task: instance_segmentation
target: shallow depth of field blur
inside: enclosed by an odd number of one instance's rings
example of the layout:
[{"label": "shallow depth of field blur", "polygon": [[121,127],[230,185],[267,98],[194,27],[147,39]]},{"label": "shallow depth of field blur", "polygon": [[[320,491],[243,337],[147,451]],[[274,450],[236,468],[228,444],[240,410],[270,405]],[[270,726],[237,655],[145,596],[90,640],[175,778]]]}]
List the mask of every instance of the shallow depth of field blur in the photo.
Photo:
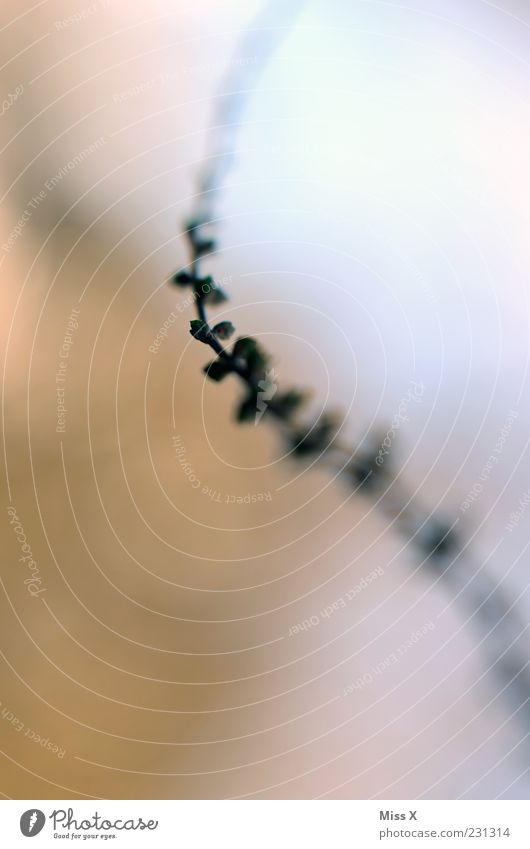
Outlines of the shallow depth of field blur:
[{"label": "shallow depth of field blur", "polygon": [[[412,0],[303,2],[264,68],[258,52],[232,59],[241,32],[252,27],[258,1],[54,0],[34,5],[26,1],[2,9],[0,270],[4,453],[0,638],[0,792],[13,798],[419,798],[528,798],[528,707],[512,702],[493,666],[480,620],[367,494],[357,494],[323,464],[310,468],[290,458],[271,424],[234,424],[237,382],[207,383],[201,369],[212,357],[187,331],[194,312],[186,292],[166,284],[169,275],[188,261],[181,225],[193,204],[196,172],[207,150],[206,131],[228,67],[245,95],[232,166],[218,203],[220,250],[204,267],[224,283],[231,299],[213,312],[271,350],[277,383],[311,388],[310,415],[328,406],[344,414],[343,439],[353,445],[389,428],[414,383],[423,386],[392,436],[388,462],[423,510],[455,521],[465,546],[461,582],[483,568],[501,586],[523,629],[527,628],[530,512],[528,365],[530,225],[530,9],[524,0]],[[31,588],[30,555],[40,581]]]}]

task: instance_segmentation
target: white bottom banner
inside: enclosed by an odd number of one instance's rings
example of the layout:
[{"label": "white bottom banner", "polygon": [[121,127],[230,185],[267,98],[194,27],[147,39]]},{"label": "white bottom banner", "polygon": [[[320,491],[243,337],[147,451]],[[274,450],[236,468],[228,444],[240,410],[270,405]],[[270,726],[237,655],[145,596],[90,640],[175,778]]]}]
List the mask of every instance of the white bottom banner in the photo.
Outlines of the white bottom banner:
[{"label": "white bottom banner", "polygon": [[108,846],[199,847],[241,847],[259,849],[294,847],[358,847],[365,849],[377,846],[426,847],[506,847],[510,849],[530,849],[530,803],[518,801],[222,801],[124,800],[85,801],[8,801],[0,802],[1,845],[6,847],[27,846],[28,838],[36,838],[35,846],[103,843]]}]

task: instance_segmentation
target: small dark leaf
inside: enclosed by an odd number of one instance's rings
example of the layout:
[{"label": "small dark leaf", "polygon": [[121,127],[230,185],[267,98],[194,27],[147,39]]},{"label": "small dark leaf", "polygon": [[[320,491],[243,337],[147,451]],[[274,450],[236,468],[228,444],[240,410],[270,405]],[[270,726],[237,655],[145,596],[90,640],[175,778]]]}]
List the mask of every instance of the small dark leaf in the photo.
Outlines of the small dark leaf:
[{"label": "small dark leaf", "polygon": [[293,389],[274,397],[274,411],[279,418],[288,419],[307,401],[307,393],[294,389]]},{"label": "small dark leaf", "polygon": [[242,422],[247,422],[255,419],[257,407],[257,396],[255,392],[251,391],[238,407],[236,414],[237,421]]},{"label": "small dark leaf", "polygon": [[233,353],[235,357],[246,360],[249,354],[257,348],[257,341],[251,337],[239,337],[236,341],[233,347]]},{"label": "small dark leaf", "polygon": [[187,233],[191,236],[195,232],[196,232],[199,227],[204,225],[204,221],[198,218],[194,218],[196,219],[191,219],[187,222],[186,227]]},{"label": "small dark leaf", "polygon": [[195,319],[190,321],[190,333],[196,338],[202,339],[204,335],[204,332],[207,327],[206,323],[200,319]]},{"label": "small dark leaf", "polygon": [[264,378],[268,359],[266,355],[258,345],[255,339],[251,337],[240,337],[236,342],[233,348],[233,354],[236,359],[240,360],[244,363],[248,373],[256,382]]},{"label": "small dark leaf", "polygon": [[306,456],[312,454],[321,453],[329,448],[335,437],[338,427],[338,423],[335,417],[325,413],[316,424],[311,429],[295,432],[291,441],[291,448],[294,453],[300,456]]},{"label": "small dark leaf", "polygon": [[203,295],[205,296],[209,294],[215,287],[214,278],[210,275],[200,278],[199,278],[197,282]]},{"label": "small dark leaf", "polygon": [[200,279],[197,282],[201,296],[205,303],[212,305],[218,304],[229,299],[228,298],[221,288],[216,285],[212,276],[210,275]]},{"label": "small dark leaf", "polygon": [[258,346],[252,351],[250,352],[247,358],[247,367],[250,373],[254,378],[256,380],[263,378],[268,361],[266,354]]},{"label": "small dark leaf", "polygon": [[184,287],[190,285],[194,282],[194,278],[189,272],[185,271],[180,271],[171,278],[171,282],[176,285]]},{"label": "small dark leaf", "polygon": [[224,340],[229,339],[233,334],[235,330],[234,325],[229,321],[222,321],[213,327],[213,332],[219,339]]},{"label": "small dark leaf", "polygon": [[201,256],[206,253],[212,252],[216,247],[216,242],[214,238],[208,235],[207,231],[209,227],[208,223],[199,219],[194,219],[188,222],[187,229],[187,234],[193,249],[196,256]]},{"label": "small dark leaf", "polygon": [[205,302],[212,306],[217,305],[228,300],[227,296],[222,289],[214,285],[210,290],[204,297]]},{"label": "small dark leaf", "polygon": [[372,491],[384,483],[388,476],[388,458],[379,451],[381,443],[380,440],[376,440],[368,439],[362,449],[357,452],[346,470],[351,476],[354,482],[360,487],[364,487],[366,491]]},{"label": "small dark leaf", "polygon": [[420,542],[421,545],[427,557],[434,558],[438,558],[452,553],[457,550],[458,544],[456,534],[447,523],[432,520],[427,526],[426,532]]},{"label": "small dark leaf", "polygon": [[228,374],[232,371],[230,364],[220,359],[218,359],[209,363],[203,370],[208,377],[214,381],[219,382]]},{"label": "small dark leaf", "polygon": [[371,490],[374,488],[378,481],[378,472],[380,471],[380,467],[372,460],[368,458],[359,458],[351,465],[350,470],[352,476],[356,484]]},{"label": "small dark leaf", "polygon": [[207,238],[203,239],[195,240],[194,246],[195,252],[197,256],[201,256],[205,254],[213,252],[216,248],[217,244],[213,238]]}]

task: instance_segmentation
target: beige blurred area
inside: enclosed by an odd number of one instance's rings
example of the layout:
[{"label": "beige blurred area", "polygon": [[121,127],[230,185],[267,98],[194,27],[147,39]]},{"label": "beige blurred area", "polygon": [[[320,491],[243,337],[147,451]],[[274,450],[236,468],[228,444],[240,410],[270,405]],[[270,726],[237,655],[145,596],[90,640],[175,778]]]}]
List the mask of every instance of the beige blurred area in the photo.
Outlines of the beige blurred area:
[{"label": "beige blurred area", "polygon": [[[309,469],[285,458],[279,436],[268,424],[237,426],[232,413],[239,391],[234,382],[207,385],[201,370],[210,356],[187,332],[192,312],[185,293],[164,282],[187,259],[180,224],[193,202],[194,174],[203,154],[212,98],[241,28],[247,27],[259,3],[104,2],[50,2],[6,8],[1,12],[2,97],[24,87],[2,115],[1,242],[5,245],[24,212],[27,220],[0,260],[4,460],[2,514],[0,790],[6,798],[343,798],[392,798],[524,795],[525,758],[517,748],[523,733],[485,669],[476,631],[429,574],[417,569],[416,553],[365,496],[355,496],[324,467]],[[225,280],[232,299],[216,312],[273,349],[280,383],[312,386],[314,412],[327,402],[356,410],[358,385],[384,397],[385,375],[377,373],[380,349],[360,348],[345,371],[331,327],[346,316],[339,299],[322,325],[311,310],[324,310],[317,288],[290,287],[278,303],[282,270],[293,280],[303,245],[286,250],[279,235],[257,246],[259,222],[275,215],[259,187],[247,189],[256,204],[246,219],[244,193],[225,207],[220,250],[208,269]],[[344,690],[429,622],[435,625],[402,660],[348,696]],[[426,504],[434,504],[446,489],[447,463],[425,483]],[[37,595],[27,588],[30,573],[14,528],[20,526],[38,569]],[[381,574],[326,618],[318,615],[379,568]],[[409,378],[404,367],[400,380],[390,374],[387,415]],[[316,616],[319,624],[290,636],[292,627]],[[408,482],[417,486],[424,472],[412,462]],[[65,418],[58,419],[57,388],[64,389]],[[458,492],[462,498],[476,475],[472,467]],[[378,400],[366,424],[378,421]],[[428,440],[416,456],[429,458]]]}]

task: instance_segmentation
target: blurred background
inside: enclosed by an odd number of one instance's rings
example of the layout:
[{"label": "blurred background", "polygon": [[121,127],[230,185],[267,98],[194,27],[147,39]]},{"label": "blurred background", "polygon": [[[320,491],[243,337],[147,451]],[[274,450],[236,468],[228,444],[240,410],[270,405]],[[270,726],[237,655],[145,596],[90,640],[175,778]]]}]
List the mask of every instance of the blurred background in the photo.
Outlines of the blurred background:
[{"label": "blurred background", "polygon": [[[2,522],[0,789],[7,798],[528,798],[528,689],[510,687],[496,660],[502,654],[515,676],[528,661],[528,354],[530,10],[524,0],[298,2],[289,7],[238,0],[45,2],[2,9],[0,241],[4,516]],[[273,427],[234,424],[237,383],[206,383],[201,369],[211,357],[187,332],[194,311],[185,291],[167,285],[168,276],[189,261],[181,224],[195,204],[200,164],[224,137],[234,156],[216,206],[220,250],[205,264],[230,294],[214,315],[257,337],[272,356],[279,385],[310,387],[312,415],[329,406],[343,413],[342,439],[360,446],[377,430],[389,434],[388,466],[421,511],[455,522],[464,549],[447,576],[432,566],[376,497],[357,492],[323,464],[309,467],[290,458]],[[488,627],[483,595],[467,591],[484,577],[503,600]],[[208,126],[225,113],[239,126],[208,135]],[[272,40],[276,48],[266,59],[261,47]]]}]

